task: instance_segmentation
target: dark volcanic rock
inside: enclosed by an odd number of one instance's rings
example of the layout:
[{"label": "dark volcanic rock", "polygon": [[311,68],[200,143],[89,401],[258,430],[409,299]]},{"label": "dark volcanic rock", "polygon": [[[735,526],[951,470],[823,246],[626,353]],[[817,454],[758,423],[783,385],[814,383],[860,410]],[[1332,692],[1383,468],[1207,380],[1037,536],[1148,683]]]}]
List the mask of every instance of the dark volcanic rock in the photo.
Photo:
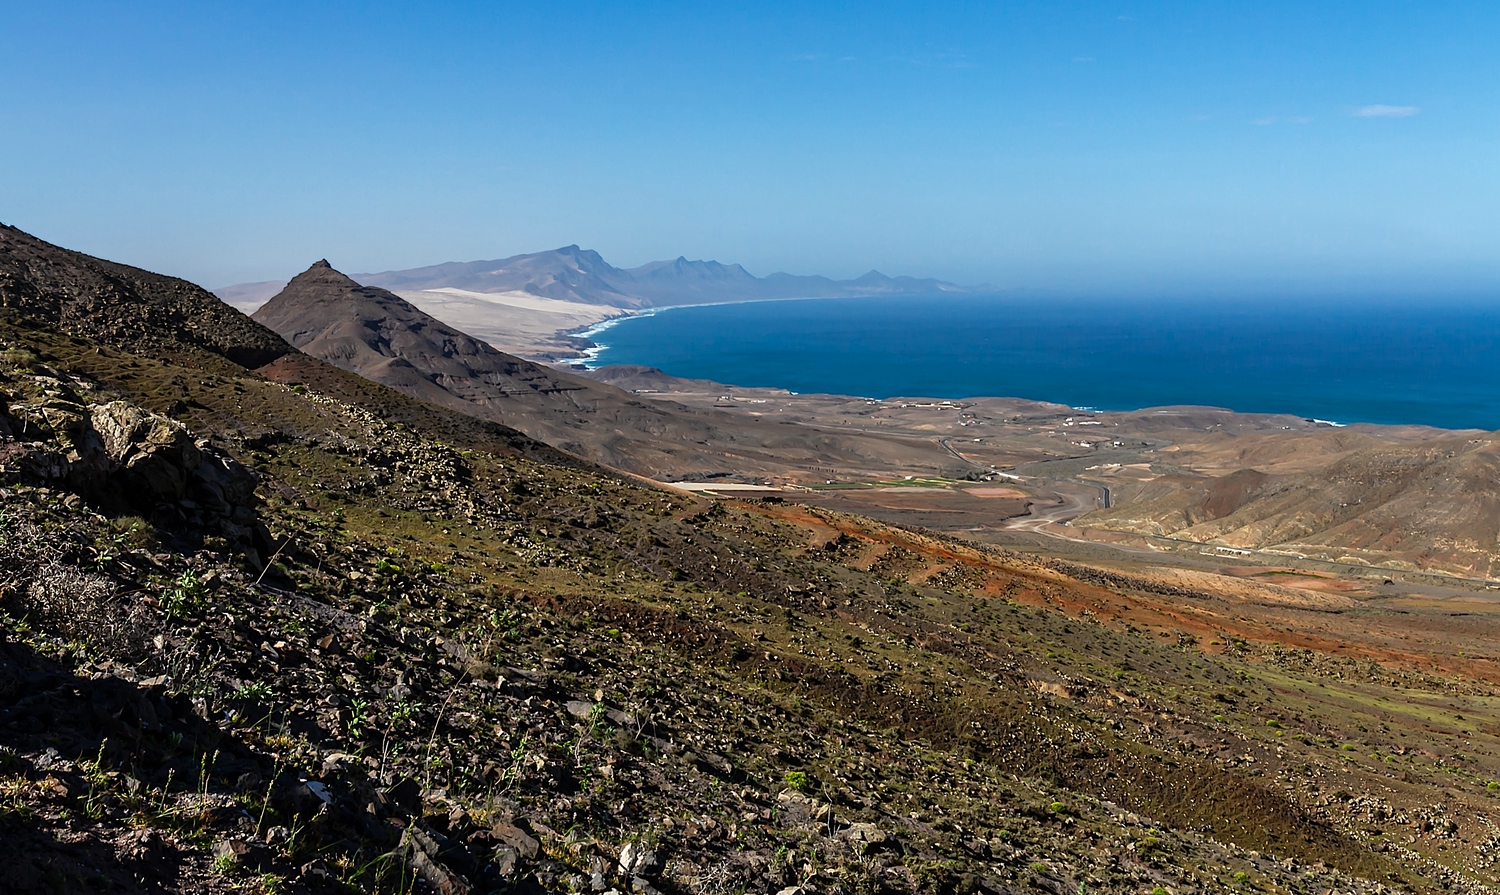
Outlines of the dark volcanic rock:
[{"label": "dark volcanic rock", "polygon": [[196,348],[217,354],[245,367],[259,367],[291,352],[291,348],[273,332],[257,324],[204,289],[186,281],[103,260],[51,245],[18,229],[0,224],[0,306],[72,335],[89,338],[109,346],[133,350]]},{"label": "dark volcanic rock", "polygon": [[11,379],[17,394],[8,396],[0,408],[0,479],[68,487],[92,503],[111,512],[145,515],[170,529],[192,532],[194,537],[215,533],[243,546],[265,547],[256,518],[258,476],[206,439],[195,437],[182,423],[125,401],[89,402],[81,392],[50,376],[24,373]]}]

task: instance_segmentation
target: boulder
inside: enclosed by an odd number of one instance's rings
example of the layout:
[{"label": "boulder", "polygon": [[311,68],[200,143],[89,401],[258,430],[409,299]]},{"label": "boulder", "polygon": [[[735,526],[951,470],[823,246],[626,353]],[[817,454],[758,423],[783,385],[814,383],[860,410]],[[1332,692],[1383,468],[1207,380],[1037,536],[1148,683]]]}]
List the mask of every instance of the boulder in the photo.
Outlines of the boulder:
[{"label": "boulder", "polygon": [[201,455],[188,429],[170,418],[121,401],[90,407],[92,427],[98,434],[108,459],[128,477],[132,489],[159,501],[179,501],[187,497],[189,478],[201,462]]},{"label": "boulder", "polygon": [[255,473],[172,418],[124,401],[88,403],[66,383],[50,377],[32,377],[27,401],[15,401],[0,393],[0,476],[63,486],[107,513],[128,513],[147,517],[155,526],[169,530],[221,537],[236,550],[269,552],[272,548],[269,535],[258,521],[256,489],[259,480]]}]

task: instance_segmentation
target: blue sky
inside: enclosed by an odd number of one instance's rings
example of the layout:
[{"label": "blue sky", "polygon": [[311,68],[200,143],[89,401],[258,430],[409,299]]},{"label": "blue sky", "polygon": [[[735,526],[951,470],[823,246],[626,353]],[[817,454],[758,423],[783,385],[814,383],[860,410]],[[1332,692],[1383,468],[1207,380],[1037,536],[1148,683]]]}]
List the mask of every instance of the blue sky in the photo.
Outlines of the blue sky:
[{"label": "blue sky", "polygon": [[291,275],[322,256],[349,272],[495,257],[579,242],[623,266],[679,255],[743,262],[751,271],[856,275],[870,269],[1030,290],[1098,294],[1500,294],[1500,4],[1395,2],[854,4],[30,3],[0,1],[0,219],[64,245],[214,285]]}]

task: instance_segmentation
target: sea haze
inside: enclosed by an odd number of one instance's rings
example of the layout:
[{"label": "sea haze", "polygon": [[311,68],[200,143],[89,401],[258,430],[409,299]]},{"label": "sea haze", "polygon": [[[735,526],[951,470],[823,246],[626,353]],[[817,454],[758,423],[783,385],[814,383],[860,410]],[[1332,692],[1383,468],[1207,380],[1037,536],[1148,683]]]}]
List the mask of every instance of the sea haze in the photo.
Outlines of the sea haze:
[{"label": "sea haze", "polygon": [[1110,411],[1177,404],[1213,405],[1246,412],[1281,412],[1344,423],[1423,424],[1448,428],[1500,429],[1500,304],[1441,302],[1358,304],[1351,302],[1147,302],[1024,299],[1006,296],[965,295],[952,297],[820,299],[680,307],[622,320],[597,332],[595,364],[647,364],[681,377],[710,379],[728,384],[874,397],[911,396],[941,397],[1011,396]]}]

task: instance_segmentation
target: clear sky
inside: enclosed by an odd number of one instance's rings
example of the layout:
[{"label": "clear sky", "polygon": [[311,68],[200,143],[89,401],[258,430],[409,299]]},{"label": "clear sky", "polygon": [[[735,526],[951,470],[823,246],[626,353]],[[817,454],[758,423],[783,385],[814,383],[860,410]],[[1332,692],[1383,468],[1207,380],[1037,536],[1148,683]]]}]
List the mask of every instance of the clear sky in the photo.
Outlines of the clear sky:
[{"label": "clear sky", "polygon": [[1500,293],[1500,4],[1489,2],[1192,2],[815,4],[191,3],[0,2],[0,219],[63,245],[215,285],[292,275],[322,256],[349,272],[498,257],[578,242],[622,266],[679,255],[742,262],[754,273],[908,274],[1016,288],[1105,294]]}]

